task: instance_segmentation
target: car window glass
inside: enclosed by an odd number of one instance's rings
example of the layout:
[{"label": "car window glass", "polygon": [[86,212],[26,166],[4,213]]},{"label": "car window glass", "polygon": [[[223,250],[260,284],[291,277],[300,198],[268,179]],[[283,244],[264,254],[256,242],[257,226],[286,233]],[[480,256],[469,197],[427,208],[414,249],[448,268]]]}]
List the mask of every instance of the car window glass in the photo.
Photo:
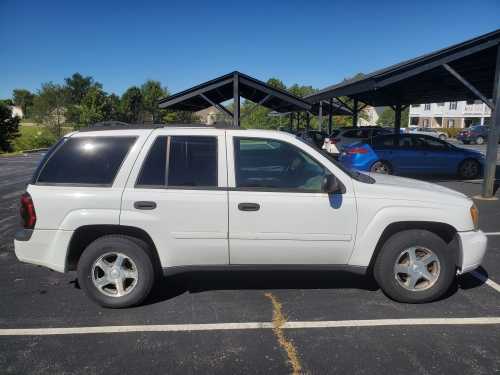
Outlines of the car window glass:
[{"label": "car window glass", "polygon": [[218,185],[217,176],[217,141],[216,137],[200,136],[172,136],[170,139],[170,148],[167,183],[168,186],[182,186],[215,187]]},{"label": "car window glass", "polygon": [[429,137],[415,137],[414,136],[413,141],[416,147],[418,148],[437,151],[443,151],[448,149],[447,144],[437,139]]},{"label": "car window glass", "polygon": [[77,137],[69,138],[56,149],[43,167],[38,177],[37,182],[38,183],[105,185],[111,185],[125,157],[132,146],[136,142],[136,137],[110,137],[101,136],[97,137]]},{"label": "car window glass", "polygon": [[161,136],[156,139],[151,148],[145,161],[144,161],[136,186],[161,186],[165,185],[166,161],[167,136]]},{"label": "car window glass", "polygon": [[243,188],[286,189],[312,191],[320,191],[325,176],[329,173],[323,166],[306,153],[291,144],[277,140],[256,138],[234,138],[236,187]]}]

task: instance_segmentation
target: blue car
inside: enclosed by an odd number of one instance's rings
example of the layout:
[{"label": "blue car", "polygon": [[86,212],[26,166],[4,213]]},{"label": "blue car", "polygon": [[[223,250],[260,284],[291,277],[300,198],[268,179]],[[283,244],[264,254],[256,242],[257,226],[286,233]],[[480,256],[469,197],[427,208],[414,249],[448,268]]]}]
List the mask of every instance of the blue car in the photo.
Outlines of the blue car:
[{"label": "blue car", "polygon": [[365,143],[360,142],[345,146],[339,159],[345,166],[362,171],[368,171],[389,174],[407,175],[428,174],[458,175],[461,179],[470,179],[477,178],[481,174],[484,157],[480,152],[457,147],[447,142],[431,136],[416,134],[408,134],[400,135],[391,134],[376,137]]}]

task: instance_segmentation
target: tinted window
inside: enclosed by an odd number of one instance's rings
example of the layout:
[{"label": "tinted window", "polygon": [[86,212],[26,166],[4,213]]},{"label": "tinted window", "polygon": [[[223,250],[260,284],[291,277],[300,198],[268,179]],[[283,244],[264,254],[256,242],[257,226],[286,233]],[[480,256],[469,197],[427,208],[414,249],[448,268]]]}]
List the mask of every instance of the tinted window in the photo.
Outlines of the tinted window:
[{"label": "tinted window", "polygon": [[166,161],[167,137],[158,137],[151,148],[145,161],[143,164],[137,183],[138,186],[161,186],[165,185]]},{"label": "tinted window", "polygon": [[401,147],[408,148],[412,147],[412,142],[409,136],[400,135],[396,135],[392,134],[392,135],[379,136],[374,138],[371,143],[373,147],[380,148],[386,148]]},{"label": "tinted window", "polygon": [[428,137],[413,137],[413,142],[417,148],[418,148],[437,151],[443,151],[448,149],[448,147],[446,143],[434,138]]},{"label": "tinted window", "polygon": [[111,185],[126,155],[136,139],[135,137],[78,137],[67,139],[54,153],[49,159],[39,175],[37,183],[45,183],[83,184],[100,185]]},{"label": "tinted window", "polygon": [[217,173],[217,140],[215,137],[191,136],[174,136],[170,138],[170,149],[168,175],[167,184],[170,186],[194,186],[213,187],[218,186]]},{"label": "tinted window", "polygon": [[324,167],[304,152],[290,144],[276,140],[251,138],[234,138],[235,158],[236,186],[244,188],[291,189],[311,191],[320,191],[324,177],[328,172]]}]

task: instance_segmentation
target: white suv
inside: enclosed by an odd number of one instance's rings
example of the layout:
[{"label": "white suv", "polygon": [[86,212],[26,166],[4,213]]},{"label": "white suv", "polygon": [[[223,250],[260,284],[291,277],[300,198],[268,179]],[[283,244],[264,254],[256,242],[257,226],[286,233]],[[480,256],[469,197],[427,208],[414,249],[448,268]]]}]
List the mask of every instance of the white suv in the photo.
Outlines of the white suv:
[{"label": "white suv", "polygon": [[147,297],[158,275],[201,269],[338,269],[373,274],[383,291],[394,300],[412,303],[431,301],[442,296],[454,281],[456,274],[471,271],[480,265],[486,249],[486,237],[478,228],[478,212],[472,201],[462,194],[430,183],[384,175],[367,175],[347,170],[319,150],[290,134],[275,131],[206,127],[169,126],[164,128],[86,131],[69,134],[45,155],[20,201],[24,227],[15,234],[15,253],[21,261],[42,265],[60,272],[77,271],[80,285],[89,297],[103,306],[124,307],[141,303]]}]

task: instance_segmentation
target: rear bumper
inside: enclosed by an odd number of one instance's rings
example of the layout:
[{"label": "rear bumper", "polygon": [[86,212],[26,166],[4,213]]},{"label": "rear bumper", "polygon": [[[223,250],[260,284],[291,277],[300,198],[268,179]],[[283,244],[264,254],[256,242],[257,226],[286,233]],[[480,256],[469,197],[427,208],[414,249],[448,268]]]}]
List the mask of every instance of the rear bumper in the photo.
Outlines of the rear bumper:
[{"label": "rear bumper", "polygon": [[74,231],[54,230],[36,230],[36,229],[27,234],[26,230],[21,230],[16,233],[14,244],[16,256],[20,261],[46,267],[59,272],[66,272],[66,256],[69,243]]},{"label": "rear bumper", "polygon": [[481,230],[476,231],[458,232],[458,236],[461,253],[460,273],[466,273],[475,269],[481,265],[487,248],[487,237]]}]

